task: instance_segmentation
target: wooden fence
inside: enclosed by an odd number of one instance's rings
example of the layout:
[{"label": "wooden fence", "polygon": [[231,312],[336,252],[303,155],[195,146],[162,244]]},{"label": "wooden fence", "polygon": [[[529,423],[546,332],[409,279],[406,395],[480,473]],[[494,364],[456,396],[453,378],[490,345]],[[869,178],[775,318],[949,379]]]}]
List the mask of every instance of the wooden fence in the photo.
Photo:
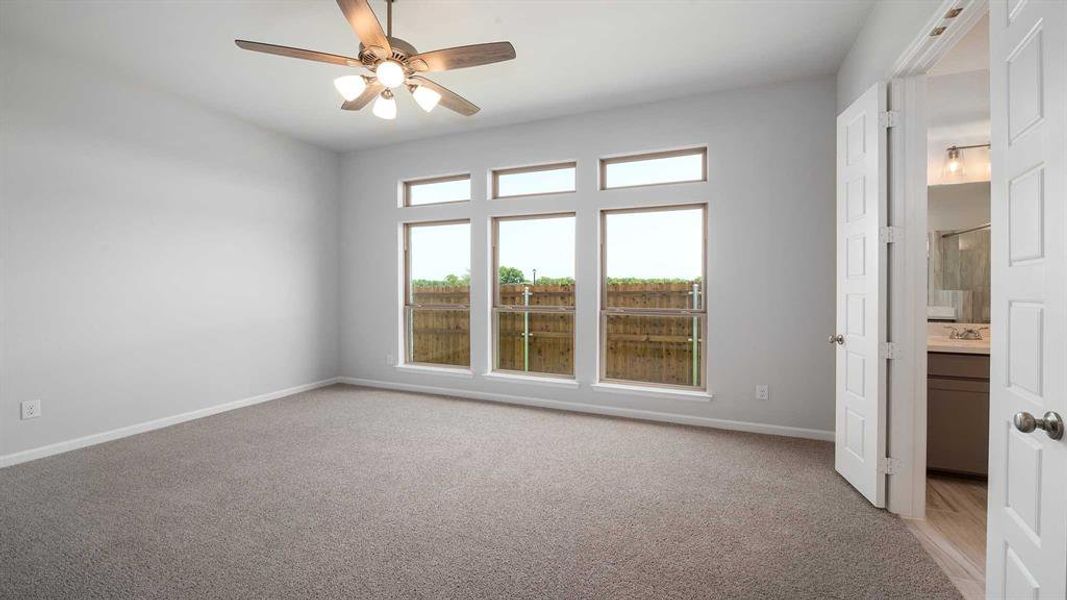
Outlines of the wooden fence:
[{"label": "wooden fence", "polygon": [[[604,322],[606,338],[605,374],[606,378],[680,385],[700,384],[699,343],[694,344],[694,333],[699,334],[704,323],[689,316],[653,316],[609,315]],[[517,309],[513,311],[493,311],[497,324],[497,369],[566,375],[574,373],[574,312],[549,313]],[[411,359],[416,362],[456,365],[470,365],[469,315],[467,311],[416,309],[413,313]],[[609,284],[607,304],[611,307],[663,308],[691,308],[693,284],[684,282],[662,283],[639,283]],[[413,291],[416,305],[469,304],[468,287],[416,287]],[[529,306],[574,306],[574,285],[529,285]],[[501,304],[513,306],[523,306],[524,284],[501,285]],[[596,344],[596,340],[580,340],[585,344]]]}]

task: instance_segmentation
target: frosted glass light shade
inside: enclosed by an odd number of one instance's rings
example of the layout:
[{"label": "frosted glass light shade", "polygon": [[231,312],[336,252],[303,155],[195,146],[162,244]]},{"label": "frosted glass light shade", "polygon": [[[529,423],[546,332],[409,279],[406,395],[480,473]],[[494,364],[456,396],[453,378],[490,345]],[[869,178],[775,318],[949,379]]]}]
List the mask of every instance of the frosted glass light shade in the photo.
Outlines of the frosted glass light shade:
[{"label": "frosted glass light shade", "polygon": [[396,62],[387,60],[380,63],[377,67],[375,71],[378,81],[387,88],[392,89],[397,87],[404,83],[405,77],[403,68]]},{"label": "frosted glass light shade", "polygon": [[437,92],[425,86],[418,86],[412,93],[414,99],[421,108],[426,112],[432,111],[438,104],[441,99],[441,95]]},{"label": "frosted glass light shade", "polygon": [[355,99],[361,95],[366,88],[366,83],[362,77],[357,75],[350,75],[337,78],[333,81],[337,90],[346,101],[350,101]]},{"label": "frosted glass light shade", "polygon": [[384,93],[377,98],[374,104],[372,111],[375,116],[387,120],[394,120],[397,115],[397,107],[395,98],[391,95],[387,96]]},{"label": "frosted glass light shade", "polygon": [[942,169],[942,178],[945,180],[957,180],[962,178],[966,175],[966,171],[961,150],[955,147],[950,147],[947,151],[947,156]]}]

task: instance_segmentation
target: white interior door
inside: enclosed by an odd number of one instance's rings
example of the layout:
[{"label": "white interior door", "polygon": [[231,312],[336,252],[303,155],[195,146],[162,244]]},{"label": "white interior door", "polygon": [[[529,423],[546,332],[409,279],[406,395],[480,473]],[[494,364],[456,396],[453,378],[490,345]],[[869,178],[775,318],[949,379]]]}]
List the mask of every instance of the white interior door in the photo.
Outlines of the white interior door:
[{"label": "white interior door", "polygon": [[837,217],[836,335],[830,339],[836,348],[836,391],[835,466],[837,471],[877,507],[885,507],[885,476],[883,466],[886,444],[886,364],[879,351],[886,334],[886,316],[887,248],[879,236],[887,221],[887,136],[884,122],[887,99],[886,85],[880,82],[868,90],[837,118]]},{"label": "white interior door", "polygon": [[[1067,248],[1064,241],[1067,230],[1067,187],[1065,183],[1067,134],[1067,2],[1044,0],[994,0],[990,5],[992,153],[992,312],[988,542],[987,547],[987,593],[990,598],[1061,599],[1067,596],[1067,442],[1033,426],[1050,411],[1067,416]],[[1016,427],[1012,418],[1023,411],[1035,418]]]}]

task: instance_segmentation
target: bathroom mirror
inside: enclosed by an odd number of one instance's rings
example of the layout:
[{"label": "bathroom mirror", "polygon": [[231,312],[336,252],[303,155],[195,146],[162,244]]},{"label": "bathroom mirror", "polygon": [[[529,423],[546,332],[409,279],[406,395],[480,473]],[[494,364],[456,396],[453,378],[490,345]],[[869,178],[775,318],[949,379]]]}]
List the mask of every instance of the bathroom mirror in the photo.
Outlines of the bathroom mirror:
[{"label": "bathroom mirror", "polygon": [[928,188],[929,212],[927,242],[928,274],[928,320],[950,323],[990,323],[990,234],[989,225],[990,187],[988,181],[948,185],[935,185]]}]

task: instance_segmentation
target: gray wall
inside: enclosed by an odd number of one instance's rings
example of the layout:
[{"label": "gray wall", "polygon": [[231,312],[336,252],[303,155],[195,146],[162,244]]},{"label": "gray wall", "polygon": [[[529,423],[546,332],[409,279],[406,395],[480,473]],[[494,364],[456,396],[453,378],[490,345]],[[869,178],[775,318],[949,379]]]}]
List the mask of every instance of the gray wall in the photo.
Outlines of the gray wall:
[{"label": "gray wall", "polygon": [[[824,341],[834,325],[834,157],[835,85],[830,78],[695,97],[425,140],[347,154],[342,162],[342,375],[380,383],[490,394],[512,394],[584,406],[625,408],[663,414],[746,421],[827,432],[833,428],[834,353]],[[706,201],[709,207],[709,383],[715,398],[706,402],[594,391],[590,386],[596,379],[597,263],[597,215],[600,208],[693,202]],[[481,375],[489,368],[488,216],[503,211],[546,212],[578,211],[578,271],[576,376],[581,385],[575,389],[494,381]],[[472,218],[472,356],[474,377],[465,378],[404,371],[388,364],[400,347],[399,225],[403,220]],[[604,155],[688,146],[707,143],[710,156],[710,182],[603,192],[596,191],[596,160]],[[547,197],[486,201],[486,174],[489,168],[576,159],[579,163],[579,193]],[[402,209],[396,207],[398,180],[467,171],[473,173],[474,201],[463,204]],[[771,400],[755,401],[752,388],[759,383],[771,384]]]},{"label": "gray wall", "polygon": [[[2,293],[2,336],[0,362],[0,456],[333,377],[337,370],[337,241],[338,157],[165,94],[116,78],[114,72],[79,63],[77,56],[52,57],[6,38],[0,50],[0,113],[0,245]],[[36,398],[43,401],[43,417],[19,421],[19,401]]]},{"label": "gray wall", "polygon": [[990,222],[990,182],[970,183],[932,186],[928,187],[928,231],[949,231],[979,226]]},{"label": "gray wall", "polygon": [[837,105],[839,113],[877,81],[888,79],[894,64],[921,29],[926,21],[933,16],[941,2],[937,0],[881,0],[876,3],[837,73]]}]

